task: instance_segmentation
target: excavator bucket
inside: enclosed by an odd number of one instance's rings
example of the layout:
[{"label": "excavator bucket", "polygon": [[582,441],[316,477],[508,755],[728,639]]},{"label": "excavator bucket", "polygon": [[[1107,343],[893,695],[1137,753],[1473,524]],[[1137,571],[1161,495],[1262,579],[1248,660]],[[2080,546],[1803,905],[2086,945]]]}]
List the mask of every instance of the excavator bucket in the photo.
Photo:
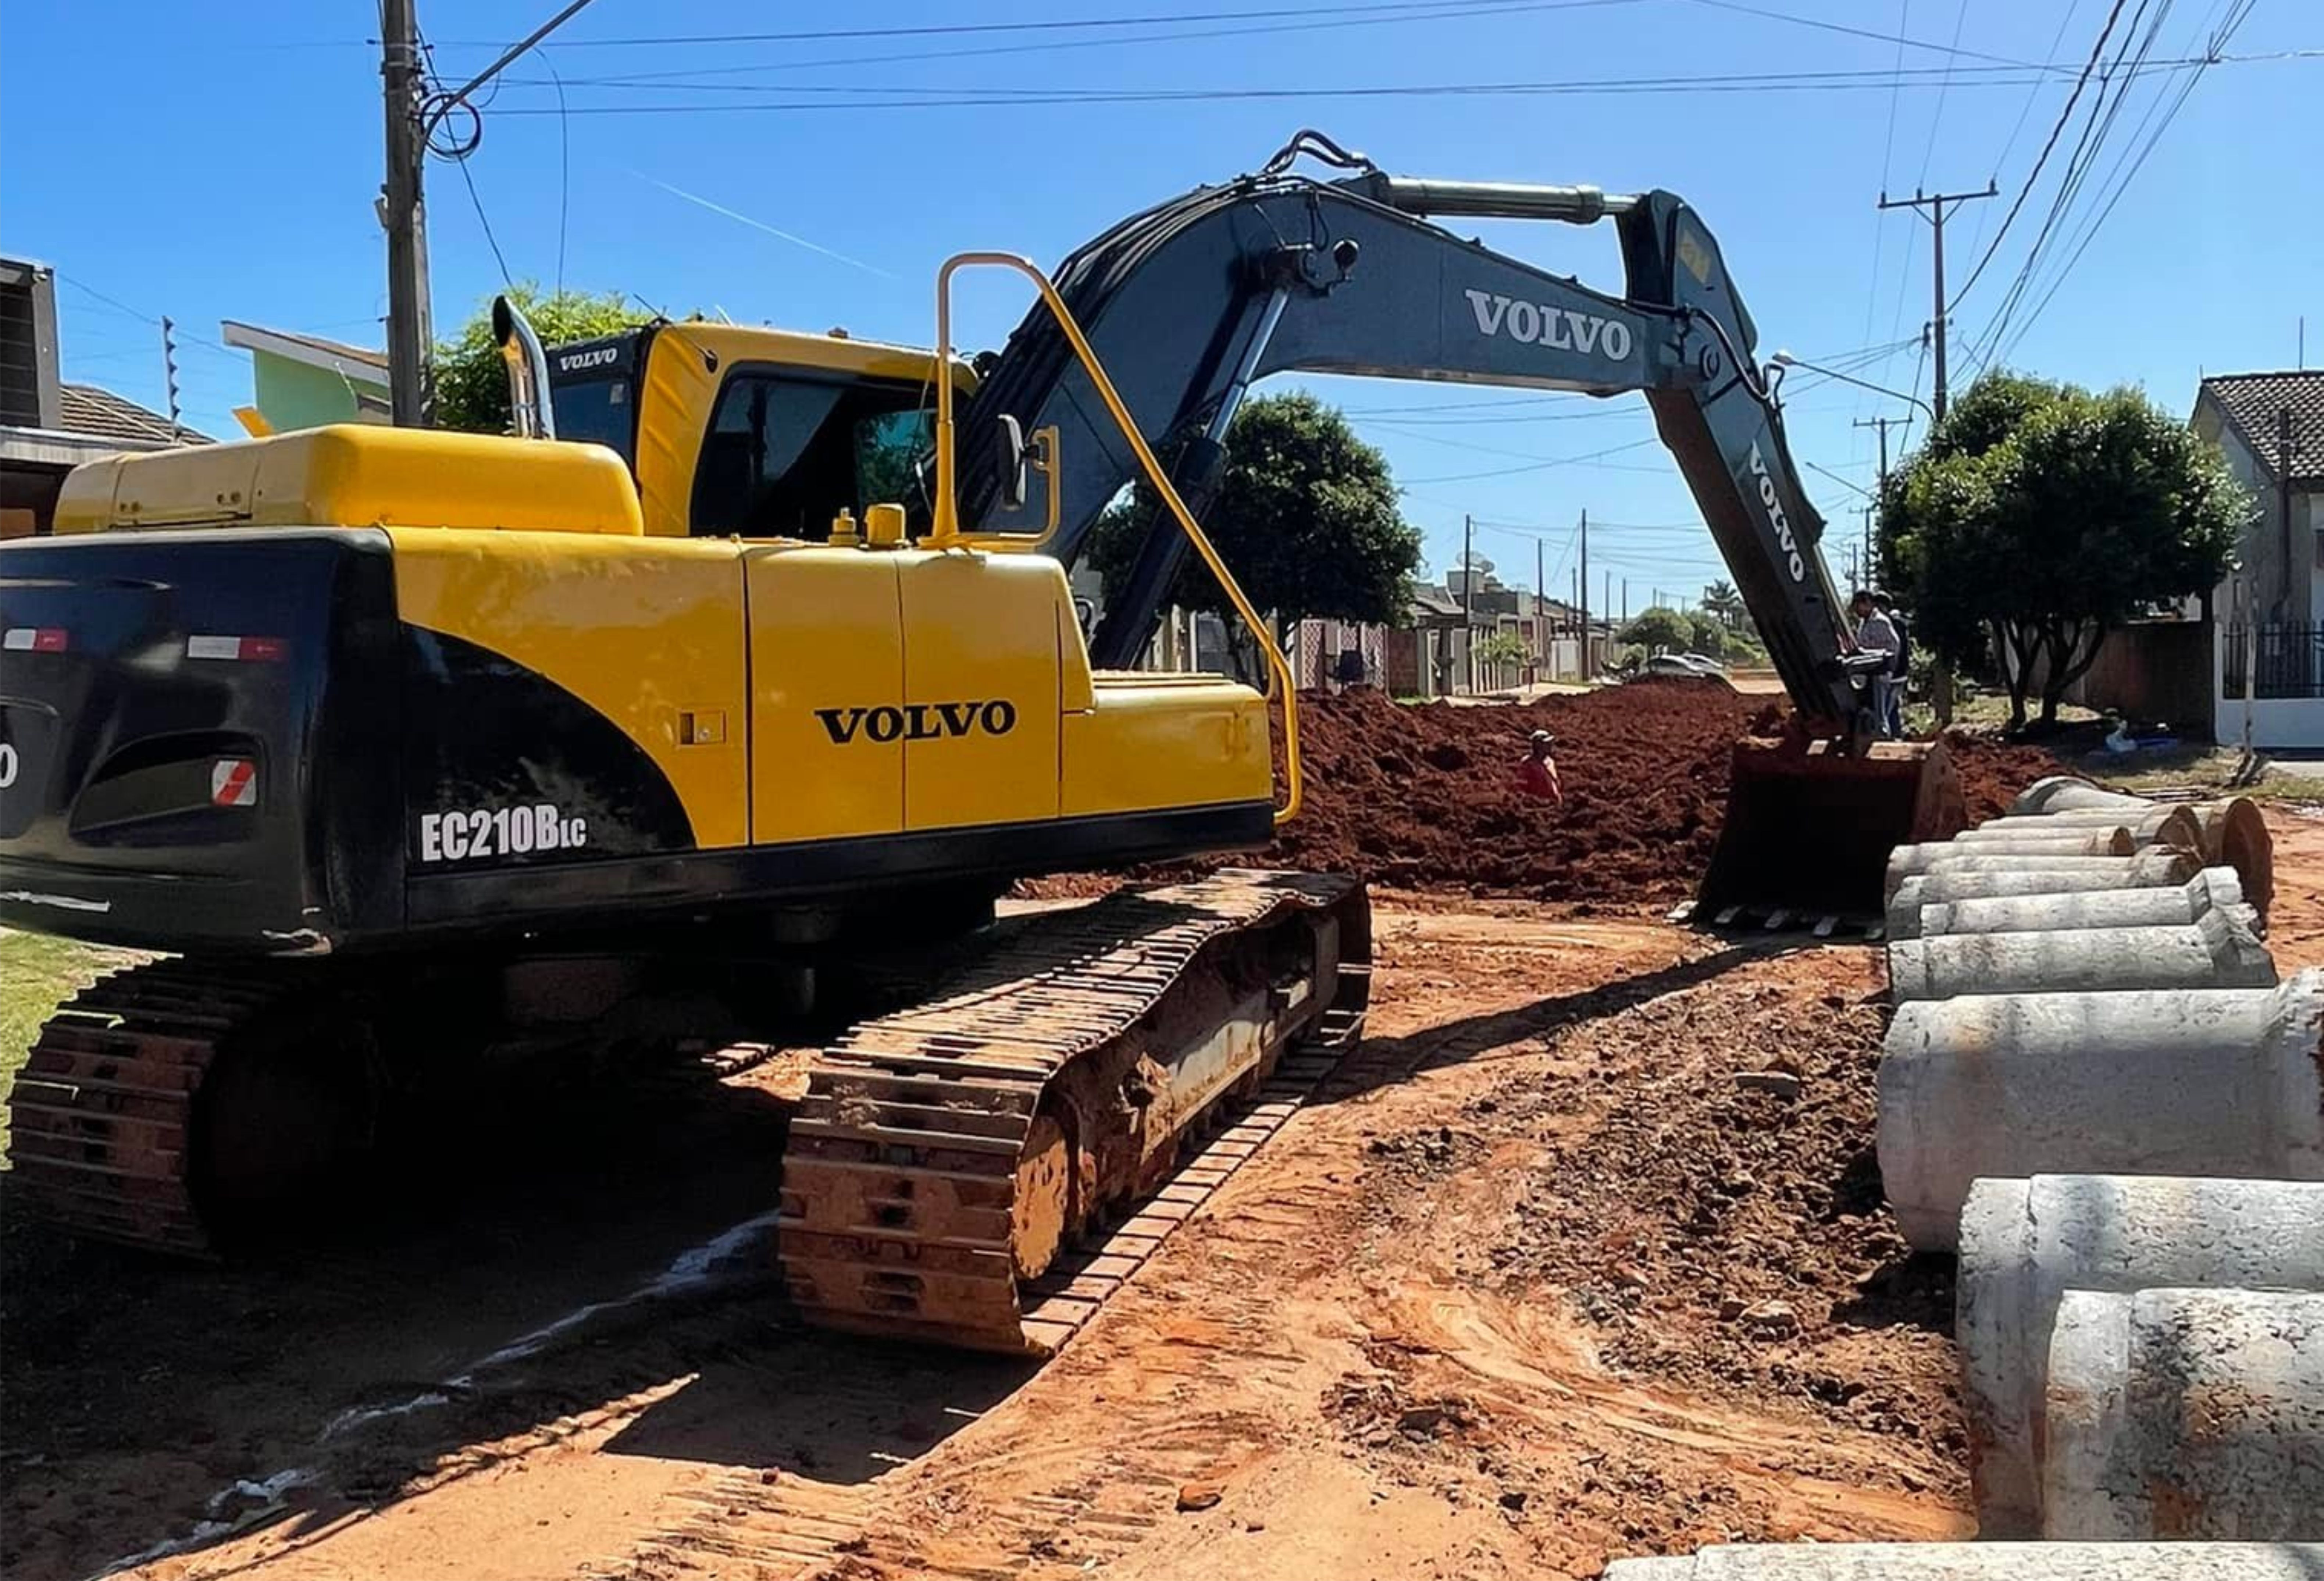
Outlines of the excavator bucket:
[{"label": "excavator bucket", "polygon": [[1958,775],[1941,742],[1877,742],[1859,754],[1848,754],[1840,741],[1747,739],[1736,746],[1723,831],[1698,896],[1693,915],[1701,923],[1730,922],[1748,915],[1778,926],[1787,920],[1812,924],[1827,917],[1868,924],[1882,915],[1884,871],[1889,854],[1898,844],[1945,840],[1966,826],[1966,813]]}]

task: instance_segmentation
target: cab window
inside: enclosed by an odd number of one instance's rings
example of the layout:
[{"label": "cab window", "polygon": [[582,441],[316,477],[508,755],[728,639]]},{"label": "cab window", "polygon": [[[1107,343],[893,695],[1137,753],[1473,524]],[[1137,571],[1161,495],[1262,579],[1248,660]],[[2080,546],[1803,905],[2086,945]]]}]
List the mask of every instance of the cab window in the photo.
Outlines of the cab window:
[{"label": "cab window", "polygon": [[737,371],[722,389],[698,460],[689,521],[696,536],[779,537],[820,540],[827,537],[831,519],[843,508],[861,515],[869,504],[884,501],[905,504],[909,520],[927,519],[919,471],[931,444],[931,421],[922,411],[918,386],[850,383],[745,369]]}]

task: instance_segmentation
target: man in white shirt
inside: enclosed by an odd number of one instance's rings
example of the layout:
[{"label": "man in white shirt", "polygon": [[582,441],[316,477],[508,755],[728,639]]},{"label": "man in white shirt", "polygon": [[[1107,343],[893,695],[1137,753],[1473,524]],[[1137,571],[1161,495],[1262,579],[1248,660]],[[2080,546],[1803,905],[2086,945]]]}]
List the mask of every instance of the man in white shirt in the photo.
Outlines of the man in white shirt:
[{"label": "man in white shirt", "polygon": [[[1858,590],[1852,597],[1850,609],[1858,622],[1854,639],[1859,651],[1894,657],[1901,647],[1900,638],[1889,616],[1878,608],[1871,590]],[[1894,734],[1891,722],[1895,716],[1890,701],[1892,689],[1901,682],[1885,669],[1870,677],[1874,713],[1883,735]]]}]

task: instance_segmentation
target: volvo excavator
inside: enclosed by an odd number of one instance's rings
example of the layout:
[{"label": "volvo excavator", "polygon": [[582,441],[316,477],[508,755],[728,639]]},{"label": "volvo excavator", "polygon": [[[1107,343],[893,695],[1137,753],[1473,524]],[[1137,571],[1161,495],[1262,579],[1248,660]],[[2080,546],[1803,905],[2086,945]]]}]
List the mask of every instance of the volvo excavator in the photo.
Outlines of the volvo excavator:
[{"label": "volvo excavator", "polygon": [[[993,924],[993,899],[1023,875],[1263,849],[1302,796],[1296,690],[1272,643],[1268,694],[1216,676],[1134,670],[1185,554],[1198,553],[1254,632],[1264,625],[1200,529],[1237,404],[1267,374],[1315,370],[1612,395],[1643,391],[1793,697],[1791,737],[1739,747],[1733,808],[1702,903],[1875,910],[1886,847],[1957,828],[1960,795],[1939,749],[1868,746],[1868,656],[1852,652],[1746,312],[1709,231],[1671,193],[1407,179],[1305,133],[1256,173],[1178,197],[1113,226],[1047,276],[1007,254],[962,254],[941,271],[935,351],[723,325],[667,322],[553,351],[503,313],[517,433],[501,437],[353,426],[90,463],[67,481],[53,537],[0,549],[0,915],[9,924],[161,954],[88,988],[46,1024],[12,1095],[12,1202],[78,1233],[200,1257],[318,1201],[422,1091],[509,1049],[575,1054],[673,1036],[746,1050],[782,1037],[867,962],[866,1010],[822,1037],[780,1164],[779,1255],[799,1310],[821,1324],[983,1348],[1046,1353],[1069,1336],[1111,1277],[1074,1251],[1147,1201],[1191,1140],[1358,1035],[1368,986],[1369,910],[1351,878],[1238,870]],[[1456,235],[1434,221],[1469,215],[1616,225],[1628,289],[1608,296]],[[1066,576],[1104,508],[1135,478],[1163,504],[1124,590],[1086,625]],[[950,282],[963,267],[1015,268],[1039,298],[1000,354],[973,365],[952,349]]]}]

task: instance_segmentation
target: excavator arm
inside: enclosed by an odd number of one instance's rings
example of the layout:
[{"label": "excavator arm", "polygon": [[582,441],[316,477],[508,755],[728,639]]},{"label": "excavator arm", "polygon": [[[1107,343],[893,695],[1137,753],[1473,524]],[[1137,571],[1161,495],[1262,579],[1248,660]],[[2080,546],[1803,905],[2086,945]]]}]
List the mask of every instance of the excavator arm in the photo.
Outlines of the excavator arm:
[{"label": "excavator arm", "polygon": [[[1754,363],[1755,331],[1711,234],[1689,206],[1667,191],[1613,197],[1591,188],[1434,181],[1391,176],[1312,133],[1304,133],[1257,174],[1186,194],[1124,221],[1070,255],[1055,283],[1198,516],[1221,482],[1226,429],[1251,383],[1276,372],[1336,372],[1609,395],[1643,391],[1800,713],[1821,734],[1844,734],[1857,723],[1864,695],[1831,582],[1818,548],[1823,524],[1807,501],[1785,444],[1780,410]],[[1047,313],[1038,307],[1014,333],[967,410],[964,431],[975,436],[1010,415],[1026,430],[1060,428],[1059,526],[1052,551],[1070,563],[1137,463]],[[1484,216],[1617,225],[1628,277],[1625,295],[1614,298],[1452,234],[1429,217]],[[1091,640],[1096,664],[1126,667],[1143,648],[1185,550],[1185,538],[1166,523],[1151,532]],[[1011,530],[1001,452],[970,444],[961,471],[962,519],[990,530]],[[1304,153],[1348,172],[1327,181],[1290,172]]]}]

